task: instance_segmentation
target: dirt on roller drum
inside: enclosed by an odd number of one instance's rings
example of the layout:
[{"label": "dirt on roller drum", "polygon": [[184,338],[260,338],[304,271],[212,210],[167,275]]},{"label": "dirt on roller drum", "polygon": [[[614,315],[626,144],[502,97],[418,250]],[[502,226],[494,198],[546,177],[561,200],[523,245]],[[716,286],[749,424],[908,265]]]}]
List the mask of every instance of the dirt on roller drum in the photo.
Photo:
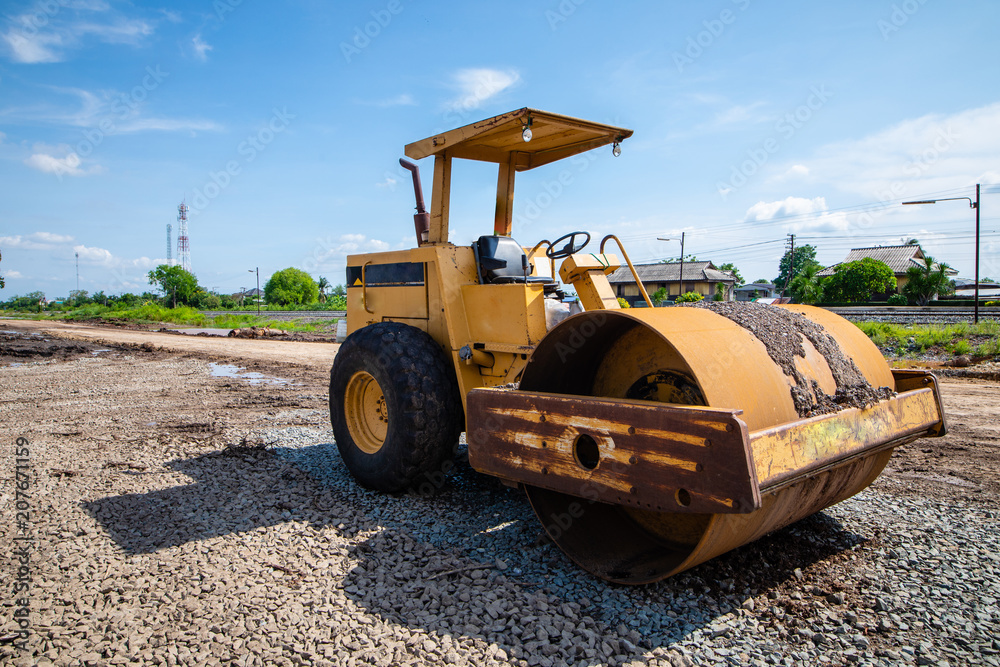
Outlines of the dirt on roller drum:
[{"label": "dirt on roller drum", "polygon": [[[837,342],[819,325],[798,313],[755,303],[717,302],[698,302],[690,306],[708,309],[732,321],[750,332],[764,345],[770,357],[795,383],[790,390],[799,417],[808,417],[835,412],[848,407],[864,408],[895,394],[889,387],[872,387],[852,360],[844,354]],[[806,357],[803,342],[806,338],[826,360],[837,386],[835,394],[829,395],[822,391],[818,383],[805,378],[795,365],[795,357]]]}]

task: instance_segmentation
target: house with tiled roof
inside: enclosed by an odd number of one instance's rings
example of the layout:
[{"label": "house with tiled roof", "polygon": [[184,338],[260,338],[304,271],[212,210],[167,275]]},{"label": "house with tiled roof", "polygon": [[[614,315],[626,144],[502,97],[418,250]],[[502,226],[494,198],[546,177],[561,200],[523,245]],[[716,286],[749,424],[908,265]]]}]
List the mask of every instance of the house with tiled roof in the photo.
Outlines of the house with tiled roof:
[{"label": "house with tiled roof", "polygon": [[[682,293],[697,292],[707,299],[713,299],[719,284],[724,284],[726,300],[732,300],[732,288],[735,283],[735,279],[732,274],[720,270],[710,262],[681,262],[647,264],[636,264],[635,268],[648,294],[652,294],[661,288],[666,289],[670,301]],[[643,301],[632,273],[627,266],[623,266],[607,277],[617,297],[623,298],[633,306]]]},{"label": "house with tiled roof", "polygon": [[[851,249],[847,257],[840,263],[825,268],[816,274],[823,277],[834,275],[837,267],[843,264],[868,258],[883,262],[893,271],[897,281],[896,293],[900,292],[908,280],[907,271],[910,267],[925,268],[924,256],[920,245],[908,244],[895,246],[881,246]],[[948,268],[945,273],[950,276],[956,275],[958,271]],[[939,265],[935,263],[933,268],[937,269]]]}]

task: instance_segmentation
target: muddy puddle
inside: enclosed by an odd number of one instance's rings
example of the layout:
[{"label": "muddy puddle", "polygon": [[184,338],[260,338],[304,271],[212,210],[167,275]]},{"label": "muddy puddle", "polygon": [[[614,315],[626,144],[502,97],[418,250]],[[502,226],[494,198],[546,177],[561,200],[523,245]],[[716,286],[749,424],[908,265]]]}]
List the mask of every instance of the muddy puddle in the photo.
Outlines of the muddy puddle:
[{"label": "muddy puddle", "polygon": [[252,385],[290,386],[293,384],[291,380],[272,376],[268,376],[262,373],[251,371],[247,371],[243,368],[232,364],[227,364],[215,362],[209,362],[212,377],[220,377],[237,379],[245,381]]}]

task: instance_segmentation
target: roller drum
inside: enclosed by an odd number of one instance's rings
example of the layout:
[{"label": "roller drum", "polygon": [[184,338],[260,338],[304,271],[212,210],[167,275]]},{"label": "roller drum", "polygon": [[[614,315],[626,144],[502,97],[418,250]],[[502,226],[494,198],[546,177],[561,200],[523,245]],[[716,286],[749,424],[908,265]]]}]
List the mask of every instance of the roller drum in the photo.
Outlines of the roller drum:
[{"label": "roller drum", "polygon": [[[523,390],[739,409],[751,432],[801,419],[791,393],[797,384],[769,355],[766,346],[747,329],[706,308],[680,308],[585,312],[562,322],[540,343],[526,368],[520,385]],[[536,487],[525,487],[531,504],[554,542],[583,568],[608,580],[631,584],[649,583],[681,572],[854,495],[875,480],[892,454],[890,450],[869,454],[762,496],[762,507],[747,514],[689,514],[648,511],[595,502]],[[790,306],[791,310],[821,326],[873,387],[894,387],[892,374],[878,350],[858,328],[831,312],[806,306]],[[794,358],[799,375],[807,380],[804,391],[834,394],[837,387],[829,363],[807,339],[803,339],[804,356]],[[767,469],[763,453],[751,452],[757,470]]]}]

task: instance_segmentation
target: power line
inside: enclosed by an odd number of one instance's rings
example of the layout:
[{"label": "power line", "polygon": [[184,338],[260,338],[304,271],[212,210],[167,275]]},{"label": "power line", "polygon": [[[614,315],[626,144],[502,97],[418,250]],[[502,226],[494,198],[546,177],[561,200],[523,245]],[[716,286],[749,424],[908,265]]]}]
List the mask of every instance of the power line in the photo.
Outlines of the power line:
[{"label": "power line", "polygon": [[[755,229],[798,221],[805,221],[822,218],[837,213],[860,213],[874,211],[887,210],[900,205],[902,201],[915,198],[922,199],[940,198],[946,195],[960,194],[969,190],[971,186],[919,194],[897,199],[865,203],[818,211],[774,217],[761,221],[746,220],[717,226],[697,228],[687,232],[693,236],[699,236],[738,229],[746,229],[749,225]],[[658,234],[663,232],[628,236],[621,236],[623,241],[651,240]]]}]

